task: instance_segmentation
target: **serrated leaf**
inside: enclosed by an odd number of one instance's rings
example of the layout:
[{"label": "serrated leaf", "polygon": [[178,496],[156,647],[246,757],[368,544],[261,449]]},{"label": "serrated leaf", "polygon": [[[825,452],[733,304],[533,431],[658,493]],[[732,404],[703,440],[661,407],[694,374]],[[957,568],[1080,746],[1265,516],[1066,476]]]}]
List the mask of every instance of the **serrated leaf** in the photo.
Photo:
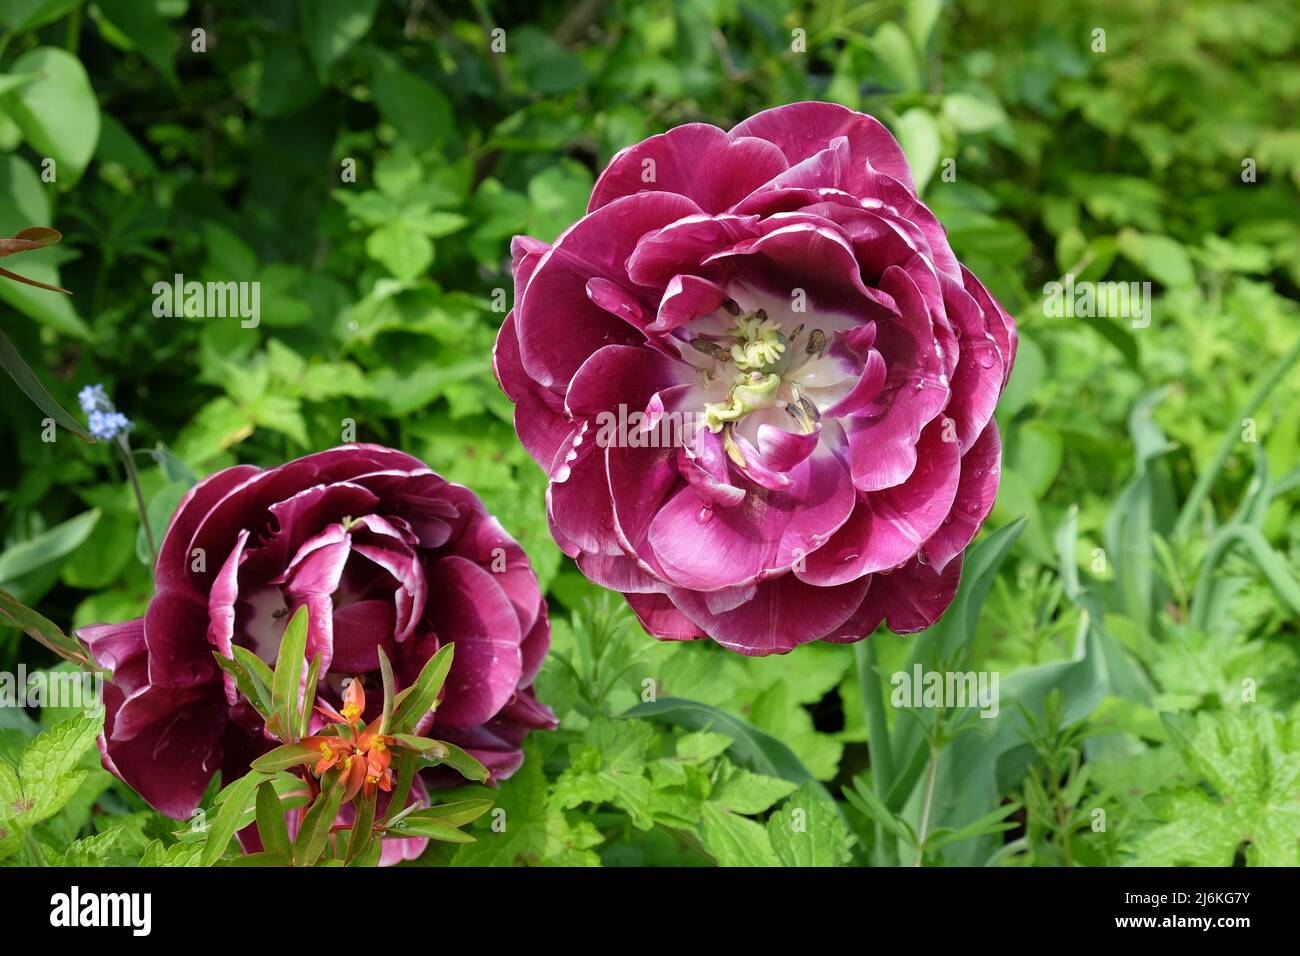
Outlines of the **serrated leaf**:
[{"label": "serrated leaf", "polygon": [[65,720],[49,731],[38,736],[24,752],[19,770],[25,812],[14,815],[22,824],[29,827],[57,813],[71,799],[87,773],[76,769],[83,756],[92,746],[101,726],[99,719],[82,715]]},{"label": "serrated leaf", "polygon": [[785,866],[816,867],[835,867],[849,863],[852,838],[835,802],[822,787],[805,783],[768,819],[767,827],[769,839],[777,855]]},{"label": "serrated leaf", "polygon": [[744,768],[724,764],[709,800],[730,811],[746,815],[755,815],[770,809],[776,802],[796,789],[795,784],[782,779],[755,774]]},{"label": "serrated leaf", "polygon": [[771,867],[780,866],[781,862],[773,849],[765,827],[755,821],[729,812],[713,803],[707,803],[702,809],[702,821],[700,827],[701,840],[705,848],[720,866],[750,867],[754,866]]}]

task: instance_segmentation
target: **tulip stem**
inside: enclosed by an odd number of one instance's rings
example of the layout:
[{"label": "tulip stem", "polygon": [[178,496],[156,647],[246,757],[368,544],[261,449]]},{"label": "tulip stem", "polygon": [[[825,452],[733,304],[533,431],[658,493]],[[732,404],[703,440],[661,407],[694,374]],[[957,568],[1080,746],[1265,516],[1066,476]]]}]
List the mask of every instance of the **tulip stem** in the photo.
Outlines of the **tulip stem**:
[{"label": "tulip stem", "polygon": [[116,444],[126,472],[133,490],[141,523],[145,536],[151,558],[151,564],[157,564],[157,550],[149,519],[134,460],[125,431],[117,437]]},{"label": "tulip stem", "polygon": [[[877,667],[877,658],[874,640],[869,637],[854,644],[855,663],[864,704],[864,713],[868,734],[868,749],[874,787],[881,800],[885,802],[894,779],[893,760],[881,682]],[[891,837],[878,827],[877,836],[882,858],[887,861],[896,860],[896,850]]]}]

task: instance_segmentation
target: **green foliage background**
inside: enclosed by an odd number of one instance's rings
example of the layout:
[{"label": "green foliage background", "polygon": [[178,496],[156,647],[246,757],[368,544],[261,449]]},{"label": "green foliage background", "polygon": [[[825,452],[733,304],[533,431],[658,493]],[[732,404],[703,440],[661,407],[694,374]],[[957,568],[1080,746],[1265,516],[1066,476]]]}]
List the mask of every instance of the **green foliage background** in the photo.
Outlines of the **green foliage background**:
[{"label": "green foliage background", "polygon": [[[101,382],[134,423],[150,514],[160,528],[192,478],[241,461],[267,465],[336,444],[347,419],[362,439],[398,446],[475,489],[528,550],[549,597],[557,636],[539,690],[564,718],[560,732],[534,736],[525,768],[494,796],[516,824],[496,835],[484,817],[476,845],[431,849],[422,862],[465,864],[837,864],[923,861],[928,864],[1300,864],[1300,665],[1296,656],[1300,387],[1293,351],[1300,338],[1300,8],[1288,0],[1116,2],[661,0],[454,4],[409,0],[0,0],[0,233],[53,224],[65,242],[9,261],[17,272],[74,290],[72,299],[0,281],[0,325],[65,406],[84,384]],[[1005,445],[1003,488],[957,607],[925,636],[873,638],[881,676],[914,662],[1001,674],[999,718],[890,709],[892,773],[869,766],[859,669],[849,648],[807,646],[784,658],[749,660],[706,645],[658,645],[564,561],[546,531],[543,477],[514,440],[510,406],[489,375],[489,351],[511,293],[507,243],[518,232],[550,241],[582,212],[595,176],[617,149],[684,121],[732,124],[765,107],[817,97],[876,114],[898,134],[956,252],[1019,320],[1020,359],[998,412]],[[139,615],[152,587],[130,489],[106,446],[42,440],[41,412],[4,378],[0,441],[9,451],[0,482],[0,585],[65,628]],[[192,845],[99,767],[83,721],[30,741],[68,714],[0,709],[0,795],[46,803],[0,837],[0,855],[18,861],[192,863]],[[1068,271],[1084,279],[1153,282],[1152,324],[1047,317],[1042,287]],[[154,282],[260,280],[262,322],[153,316]],[[0,669],[47,666],[53,659],[14,629],[0,629]],[[59,755],[52,781],[25,781],[26,748]],[[617,720],[642,699],[650,679],[660,702]]]}]

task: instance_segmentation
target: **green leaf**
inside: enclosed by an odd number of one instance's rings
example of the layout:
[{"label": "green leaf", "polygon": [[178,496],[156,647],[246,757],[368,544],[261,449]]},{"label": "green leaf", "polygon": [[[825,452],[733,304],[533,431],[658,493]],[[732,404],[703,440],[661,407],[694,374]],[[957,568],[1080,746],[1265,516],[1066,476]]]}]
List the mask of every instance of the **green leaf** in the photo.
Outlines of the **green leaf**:
[{"label": "green leaf", "polygon": [[22,752],[17,770],[5,760],[0,759],[0,859],[22,852],[22,838],[31,828],[57,814],[71,801],[87,776],[87,771],[77,769],[102,725],[101,719],[79,715],[59,723],[51,730],[39,735]]},{"label": "green leaf", "polygon": [[291,859],[292,849],[285,819],[285,814],[274,786],[268,780],[259,786],[256,798],[256,817],[258,832],[265,851],[285,859]]},{"label": "green leaf", "polygon": [[315,763],[321,756],[319,749],[300,743],[288,743],[279,746],[253,760],[250,766],[257,772],[271,773],[310,763]]},{"label": "green leaf", "polygon": [[[374,826],[378,797],[378,792],[364,795],[354,805],[355,813],[347,849],[346,856],[351,865],[357,865],[368,858],[368,849],[376,844]],[[405,799],[395,794],[399,799]],[[382,848],[378,848],[381,854]]]},{"label": "green leaf", "polygon": [[1182,244],[1167,236],[1140,233],[1132,229],[1124,228],[1116,236],[1119,252],[1162,284],[1171,287],[1189,286],[1195,282],[1195,275],[1190,258]]},{"label": "green leaf", "polygon": [[174,60],[178,44],[178,38],[170,23],[159,13],[157,4],[148,0],[95,0],[100,11],[117,29],[117,33],[128,41],[129,45],[139,50],[144,59],[164,76],[171,85],[176,85]]},{"label": "green leaf", "polygon": [[8,592],[0,590],[0,624],[19,628],[47,648],[66,660],[82,666],[93,666],[92,659],[87,649],[77,640],[68,636],[56,625],[34,610],[24,605]]},{"label": "green leaf", "polygon": [[23,54],[11,66],[12,73],[37,73],[37,78],[9,93],[5,102],[9,113],[31,146],[38,154],[54,159],[57,165],[57,181],[61,189],[70,189],[81,176],[93,155],[99,134],[100,116],[98,104],[85,69],[76,57],[62,49],[51,47],[40,47]]},{"label": "green leaf", "polygon": [[475,842],[475,837],[458,829],[448,821],[435,815],[430,815],[430,810],[420,810],[409,814],[393,824],[390,831],[394,835],[402,837],[425,837],[443,842],[466,844]]},{"label": "green leaf", "polygon": [[585,803],[610,803],[624,810],[636,828],[649,830],[655,822],[655,789],[646,773],[649,749],[655,741],[656,733],[651,723],[639,720],[618,720],[600,715],[592,721],[581,741],[572,745],[570,766],[555,780],[553,802],[563,809],[573,809]]},{"label": "green leaf", "polygon": [[733,742],[729,752],[733,759],[757,773],[786,780],[798,785],[814,779],[790,749],[783,743],[756,729],[744,721],[712,706],[695,701],[665,696],[653,702],[636,705],[624,713],[624,717],[649,719],[698,730],[711,730],[726,734]]},{"label": "green leaf", "polygon": [[395,680],[391,664],[387,654],[381,645],[378,650],[383,698],[380,722],[378,728],[380,733],[387,733],[392,720],[395,697]]},{"label": "green leaf", "polygon": [[459,827],[474,821],[491,809],[494,802],[490,799],[468,799],[470,800],[455,801],[430,807],[418,812],[428,818],[440,820],[452,826]]},{"label": "green leaf", "polygon": [[417,152],[421,152],[439,143],[451,129],[451,107],[443,93],[430,83],[398,65],[395,60],[385,57],[380,62],[375,72],[373,90],[380,113]]},{"label": "green leaf", "polygon": [[943,114],[959,132],[973,134],[984,133],[1006,123],[1007,117],[1000,104],[995,101],[978,97],[967,93],[951,93],[943,98]]},{"label": "green leaf", "polygon": [[821,786],[806,782],[767,821],[768,837],[777,855],[785,866],[819,867],[833,867],[847,865],[851,856],[850,849],[852,838],[836,803]]},{"label": "green leaf", "polygon": [[894,131],[905,153],[915,182],[918,195],[923,193],[940,159],[940,138],[937,124],[929,111],[915,106],[901,115],[894,125]]},{"label": "green leaf", "polygon": [[423,274],[432,263],[434,254],[433,245],[427,237],[404,220],[398,219],[383,225],[370,234],[366,241],[366,251],[371,258],[381,263],[395,277],[404,281],[411,281]]},{"label": "green leaf", "polygon": [[317,798],[305,813],[294,846],[293,857],[295,866],[313,866],[324,851],[330,835],[330,830],[336,820],[341,804],[344,790],[342,774],[333,773],[326,776],[327,782]]},{"label": "green leaf", "polygon": [[786,780],[757,774],[743,768],[724,765],[710,795],[710,801],[732,812],[748,815],[755,815],[768,810],[778,801],[796,789],[796,785]]},{"label": "green leaf", "polygon": [[775,867],[781,865],[781,861],[774,850],[764,826],[748,818],[731,813],[712,803],[706,803],[702,809],[703,816],[700,828],[701,840],[706,850],[722,867]]},{"label": "green leaf", "polygon": [[63,558],[82,544],[90,534],[101,516],[100,509],[91,509],[9,549],[0,554],[0,584],[6,583]]},{"label": "green leaf", "polygon": [[[33,225],[49,224],[52,215],[47,187],[29,163],[19,155],[0,156],[0,234],[11,235]],[[92,339],[91,330],[77,314],[71,296],[51,293],[43,289],[11,281],[0,281],[0,298],[36,321],[62,334],[85,340]],[[50,285],[59,286],[59,263],[67,254],[58,247],[40,249],[23,254],[19,269],[24,277]]]},{"label": "green leaf", "polygon": [[298,608],[289,621],[281,641],[273,674],[271,708],[277,720],[277,731],[283,739],[289,739],[299,724],[299,708],[308,630],[309,613],[307,605],[303,604]]},{"label": "green leaf", "polygon": [[322,82],[336,62],[370,30],[379,0],[314,0],[299,6],[299,19],[309,53]]},{"label": "green leaf", "polygon": [[454,643],[449,643],[442,648],[425,664],[415,682],[396,697],[390,732],[394,734],[410,733],[433,706],[450,669],[454,653]]},{"label": "green leaf", "polygon": [[1285,378],[1290,369],[1300,358],[1300,338],[1272,367],[1259,382],[1246,403],[1226,426],[1214,457],[1209,466],[1201,470],[1193,487],[1179,513],[1173,531],[1174,537],[1183,537],[1200,517],[1201,508],[1231,455],[1240,443],[1242,420],[1253,416],[1274,390]]},{"label": "green leaf", "polygon": [[309,667],[304,689],[304,696],[298,718],[296,733],[300,737],[309,735],[318,686],[319,674],[321,663],[321,654],[317,653],[313,658]]},{"label": "green leaf", "polygon": [[[149,525],[155,535],[160,535],[168,526],[172,516],[193,483],[182,480],[166,482],[151,496],[146,507]],[[142,522],[137,531],[135,546],[136,556],[144,564],[152,566],[156,557],[151,553]]]},{"label": "green leaf", "polygon": [[445,765],[451,767],[469,780],[482,782],[488,779],[488,770],[478,760],[458,746],[442,741],[400,733],[393,736],[408,746],[421,752],[421,756],[428,762],[424,766],[434,766]]},{"label": "green leaf", "polygon": [[461,848],[452,860],[452,866],[507,866],[544,860],[554,865],[599,865],[599,858],[588,849],[604,840],[589,822],[571,823],[562,809],[547,800],[547,782],[543,773],[541,752],[536,741],[526,742],[524,763],[518,772],[502,784],[492,815],[492,826],[477,829],[478,842]]},{"label": "green leaf", "polygon": [[[1155,825],[1145,827],[1133,846],[1134,859],[1150,866],[1202,865],[1230,867],[1240,851],[1249,866],[1300,866],[1300,760],[1300,712],[1294,709],[1287,715],[1270,714],[1255,704],[1238,710],[1203,712],[1194,718],[1165,715],[1165,723],[1191,777],[1146,800],[1156,811]],[[1173,781],[1152,781],[1156,787]]]},{"label": "green leaf", "polygon": [[[269,666],[252,651],[239,645],[231,645],[234,661],[221,664],[223,670],[237,674],[237,685],[254,706],[269,722],[274,712],[273,708],[271,687],[274,680],[274,676]],[[232,670],[232,665],[236,665],[238,670]],[[239,676],[244,677],[244,682],[240,682]]]},{"label": "green leaf", "polygon": [[245,816],[254,802],[254,794],[259,785],[266,779],[266,775],[253,770],[224,788],[219,796],[221,800],[215,820],[209,825],[200,862],[201,866],[212,866],[221,858],[235,833],[242,825]]},{"label": "green leaf", "polygon": [[[941,619],[925,631],[912,638],[912,646],[903,670],[910,671],[919,663],[934,666],[941,662],[953,662],[951,666],[960,666],[973,635],[980,610],[1002,563],[1026,525],[1022,518],[988,535],[966,554],[960,583],[953,601]],[[888,795],[886,802],[891,812],[899,810],[912,790],[924,767],[929,749],[917,721],[904,718],[897,721],[891,734],[891,751],[895,758],[897,779],[883,789]]]},{"label": "green leaf", "polygon": [[95,439],[78,420],[53,398],[4,333],[0,331],[0,364],[24,393],[59,426],[89,443],[96,443]]}]

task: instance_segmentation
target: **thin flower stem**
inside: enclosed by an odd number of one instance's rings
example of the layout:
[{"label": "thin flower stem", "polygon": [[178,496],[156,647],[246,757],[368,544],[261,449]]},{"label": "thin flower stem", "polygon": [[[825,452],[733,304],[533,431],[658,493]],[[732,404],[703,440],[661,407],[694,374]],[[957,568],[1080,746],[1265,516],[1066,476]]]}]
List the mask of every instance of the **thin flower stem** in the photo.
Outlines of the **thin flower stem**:
[{"label": "thin flower stem", "polygon": [[927,773],[926,788],[918,830],[917,857],[913,865],[917,867],[922,866],[924,857],[924,845],[928,833],[930,818],[934,797],[940,751],[938,747],[932,747]]},{"label": "thin flower stem", "polygon": [[[881,681],[878,675],[875,642],[869,637],[854,644],[854,651],[858,677],[864,703],[864,715],[868,732],[868,747],[874,787],[881,800],[885,801],[894,780],[894,768]],[[877,844],[886,863],[897,863],[896,848],[892,839],[877,826]]]},{"label": "thin flower stem", "polygon": [[[1177,539],[1190,532],[1197,520],[1202,506],[1232,452],[1240,443],[1239,435],[1234,428],[1226,432],[1210,464],[1202,471],[1184,503],[1175,523],[1171,537]],[[1242,418],[1251,417],[1267,398],[1277,384],[1291,367],[1300,357],[1300,341],[1297,341],[1287,353],[1280,358],[1258,385],[1240,414]]]},{"label": "thin flower stem", "polygon": [[117,437],[117,447],[133,490],[142,527],[144,531],[151,558],[151,565],[156,564],[157,560],[157,550],[140,484],[132,453],[125,432]]}]

